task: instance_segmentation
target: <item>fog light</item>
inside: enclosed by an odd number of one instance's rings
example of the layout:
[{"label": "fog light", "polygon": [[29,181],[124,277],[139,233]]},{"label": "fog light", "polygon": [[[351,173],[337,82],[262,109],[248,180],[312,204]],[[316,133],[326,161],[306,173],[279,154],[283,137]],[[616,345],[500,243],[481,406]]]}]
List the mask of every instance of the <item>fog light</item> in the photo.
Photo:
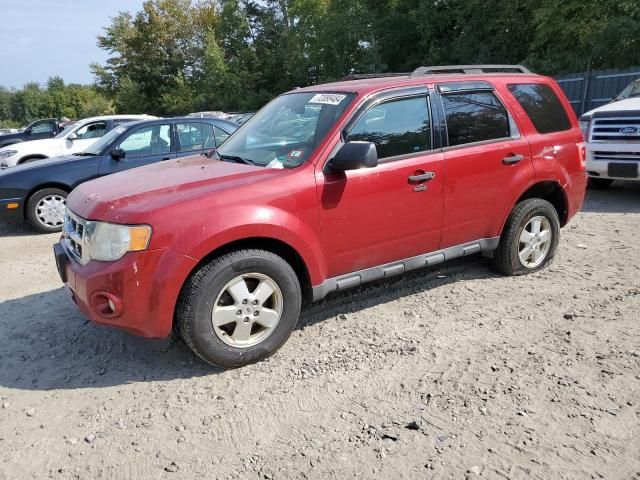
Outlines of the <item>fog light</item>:
[{"label": "fog light", "polygon": [[112,293],[103,291],[93,292],[91,296],[90,302],[92,309],[102,317],[105,318],[111,318],[116,317],[122,314],[123,308],[122,300]]}]

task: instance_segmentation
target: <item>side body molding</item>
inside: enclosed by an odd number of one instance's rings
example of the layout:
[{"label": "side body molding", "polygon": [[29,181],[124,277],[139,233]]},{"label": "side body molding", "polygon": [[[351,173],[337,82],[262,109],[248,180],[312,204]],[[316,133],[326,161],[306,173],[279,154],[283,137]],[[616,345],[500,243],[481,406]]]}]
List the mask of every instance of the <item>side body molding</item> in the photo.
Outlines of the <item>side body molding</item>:
[{"label": "side body molding", "polygon": [[407,271],[434,265],[456,258],[483,252],[490,252],[497,248],[500,237],[492,237],[466,243],[397,261],[338,276],[326,280],[321,284],[313,287],[313,301],[320,300],[332,292],[345,290],[375,280],[400,274]]}]

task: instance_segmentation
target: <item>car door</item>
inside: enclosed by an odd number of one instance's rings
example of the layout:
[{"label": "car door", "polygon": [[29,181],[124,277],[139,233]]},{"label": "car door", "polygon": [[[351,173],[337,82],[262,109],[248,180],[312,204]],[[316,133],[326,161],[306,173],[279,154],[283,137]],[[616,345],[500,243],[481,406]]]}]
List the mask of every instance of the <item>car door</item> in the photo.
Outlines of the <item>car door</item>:
[{"label": "car door", "polygon": [[503,220],[515,201],[512,197],[534,177],[530,147],[492,85],[486,82],[454,82],[437,85],[446,124],[446,145],[443,149],[447,174],[445,193],[442,248],[449,247],[484,238],[492,238],[499,235]]},{"label": "car door", "polygon": [[107,120],[100,120],[87,123],[78,128],[68,136],[65,142],[65,150],[63,154],[69,154],[83,151],[98,139],[106,134],[107,130]]},{"label": "car door", "polygon": [[[111,149],[112,154],[105,157],[100,166],[100,175],[113,173],[161,161],[172,159],[176,157],[173,144],[172,126],[170,122],[141,126],[132,130]],[[120,156],[115,153],[119,152]]]},{"label": "car door", "polygon": [[320,201],[320,221],[329,277],[340,275],[439,249],[442,222],[444,174],[443,157],[438,144],[434,145],[431,126],[432,119],[426,87],[395,92],[362,107],[342,134],[345,141],[369,141],[375,143],[379,158],[378,167],[333,173],[325,167],[317,176]]}]

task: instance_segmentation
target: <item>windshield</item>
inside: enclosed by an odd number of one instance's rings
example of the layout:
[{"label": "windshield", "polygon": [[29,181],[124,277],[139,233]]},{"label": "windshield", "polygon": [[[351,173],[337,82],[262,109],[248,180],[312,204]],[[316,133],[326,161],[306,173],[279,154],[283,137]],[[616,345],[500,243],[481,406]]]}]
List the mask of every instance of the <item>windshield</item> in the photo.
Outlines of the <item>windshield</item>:
[{"label": "windshield", "polygon": [[294,168],[306,161],[315,148],[319,144],[354,97],[351,93],[305,93],[286,94],[276,98],[257,113],[239,130],[220,146],[217,153],[224,159],[274,168]]},{"label": "windshield", "polygon": [[109,132],[100,138],[81,153],[91,155],[100,155],[105,148],[118,136],[127,130],[124,126],[118,126],[113,129]]},{"label": "windshield", "polygon": [[627,98],[632,98],[640,96],[640,81],[636,80],[623,89],[614,100],[615,101],[623,100]]},{"label": "windshield", "polygon": [[78,125],[78,122],[75,122],[68,125],[57,135],[53,138],[65,138],[71,131],[74,127]]}]

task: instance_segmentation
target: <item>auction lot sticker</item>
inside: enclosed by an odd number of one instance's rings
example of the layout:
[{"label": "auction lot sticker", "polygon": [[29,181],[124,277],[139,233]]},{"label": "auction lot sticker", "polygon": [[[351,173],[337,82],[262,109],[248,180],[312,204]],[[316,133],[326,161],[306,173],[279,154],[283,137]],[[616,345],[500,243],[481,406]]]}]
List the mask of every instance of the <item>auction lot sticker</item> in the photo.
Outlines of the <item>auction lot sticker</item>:
[{"label": "auction lot sticker", "polygon": [[346,98],[346,95],[338,94],[328,94],[324,93],[322,94],[317,94],[310,99],[308,103],[313,104],[339,105],[344,98]]}]

